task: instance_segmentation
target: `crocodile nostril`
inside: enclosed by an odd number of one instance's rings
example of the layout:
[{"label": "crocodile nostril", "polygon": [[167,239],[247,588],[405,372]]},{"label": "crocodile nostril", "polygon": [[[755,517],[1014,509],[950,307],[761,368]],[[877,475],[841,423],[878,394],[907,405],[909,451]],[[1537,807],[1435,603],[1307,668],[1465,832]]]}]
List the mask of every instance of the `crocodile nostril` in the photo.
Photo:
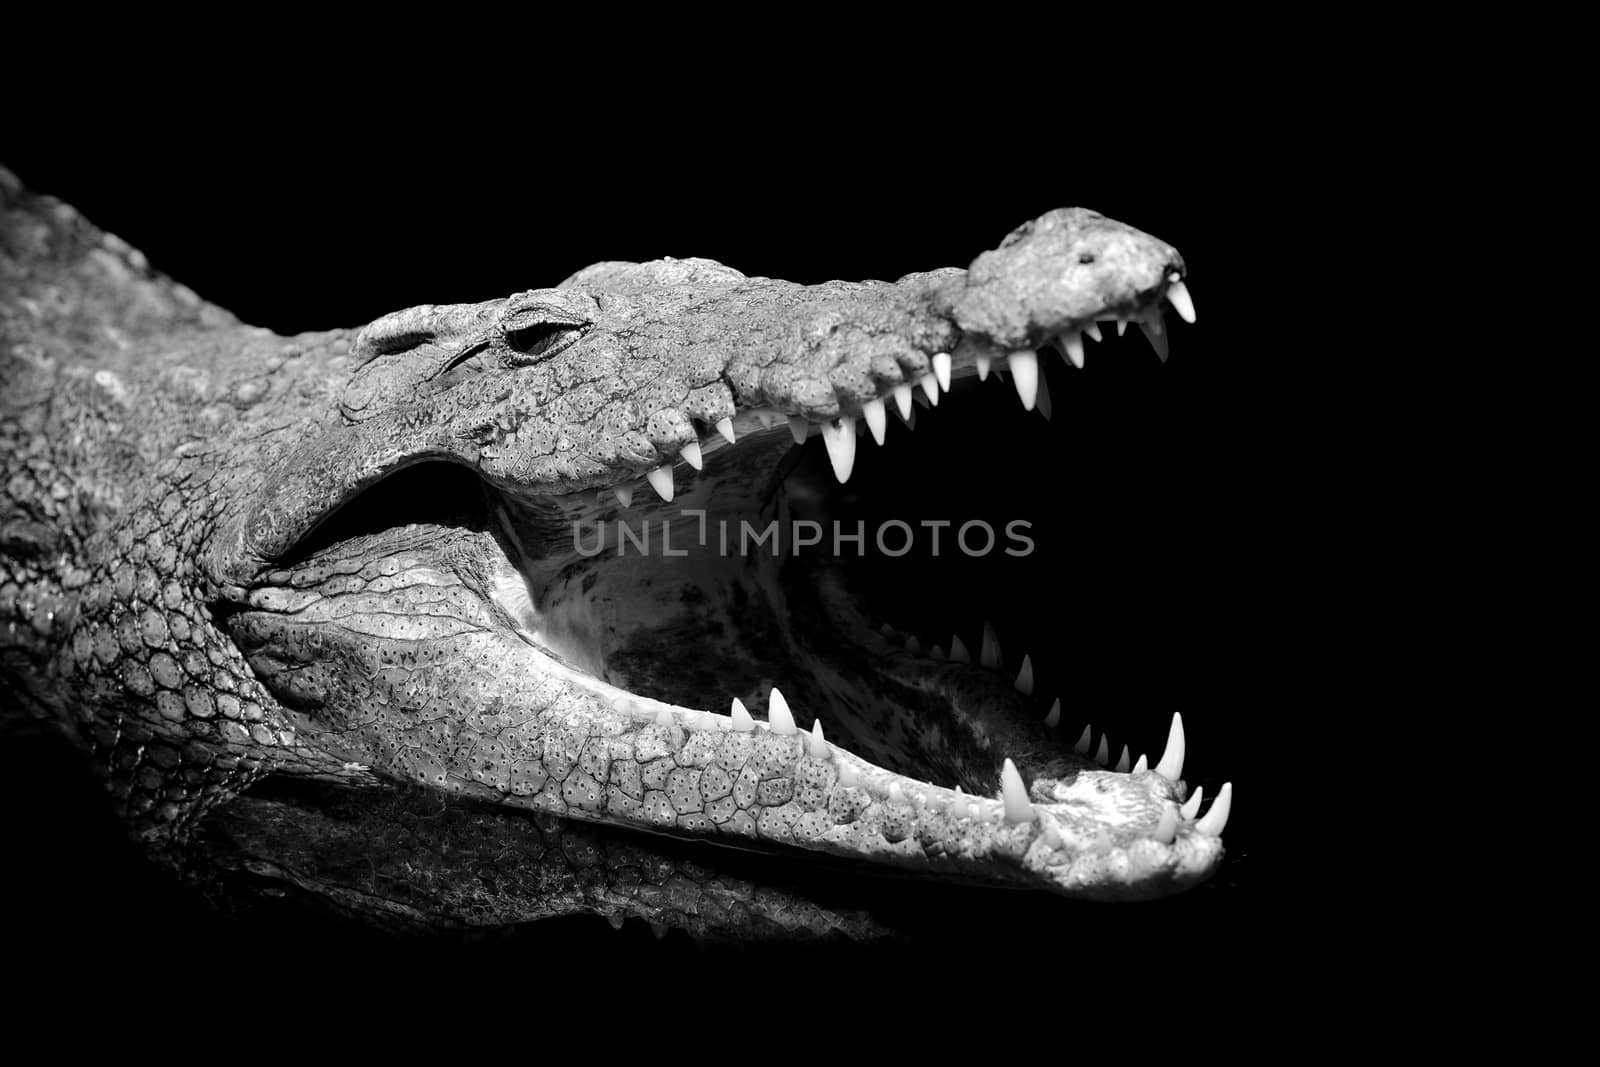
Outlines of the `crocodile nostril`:
[{"label": "crocodile nostril", "polygon": [[1085,265],[1092,264],[1096,261],[1096,255],[1092,252],[1084,252],[1079,255],[1077,263]]}]

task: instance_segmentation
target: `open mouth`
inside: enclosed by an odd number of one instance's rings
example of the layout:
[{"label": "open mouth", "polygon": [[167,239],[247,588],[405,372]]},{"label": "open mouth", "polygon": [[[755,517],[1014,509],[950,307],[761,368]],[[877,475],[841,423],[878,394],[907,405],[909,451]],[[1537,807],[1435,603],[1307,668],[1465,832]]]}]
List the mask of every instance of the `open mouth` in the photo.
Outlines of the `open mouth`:
[{"label": "open mouth", "polygon": [[1176,715],[1160,751],[1138,752],[1087,722],[1065,683],[1058,616],[1083,520],[1067,505],[1056,397],[1095,346],[1143,346],[1121,335],[1132,322],[1165,359],[1164,306],[1193,321],[1193,306],[1178,272],[1018,349],[964,339],[951,351],[916,357],[919,372],[822,420],[746,403],[722,419],[698,419],[670,462],[575,493],[524,480],[504,461],[489,478],[456,460],[422,453],[347,498],[268,571],[230,627],[264,681],[346,764],[563,816],[762,846],[803,848],[960,878],[1110,897],[1156,896],[1195,883],[1216,865],[1232,793],[1225,785],[1205,814],[1181,782],[1186,738]]}]

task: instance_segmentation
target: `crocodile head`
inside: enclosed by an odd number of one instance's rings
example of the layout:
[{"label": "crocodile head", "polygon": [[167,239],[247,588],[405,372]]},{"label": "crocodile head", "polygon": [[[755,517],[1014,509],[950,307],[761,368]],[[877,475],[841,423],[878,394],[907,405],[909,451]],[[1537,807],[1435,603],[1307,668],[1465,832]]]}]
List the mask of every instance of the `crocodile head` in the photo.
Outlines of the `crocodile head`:
[{"label": "crocodile head", "polygon": [[[376,320],[359,334],[338,421],[278,463],[264,483],[227,512],[207,563],[231,601],[227,630],[288,716],[298,744],[330,756],[347,776],[398,779],[512,808],[787,854],[821,853],[943,877],[1108,899],[1164,895],[1201,881],[1219,862],[1231,794],[1225,786],[1205,815],[1182,781],[1185,739],[1175,716],[1164,752],[1132,761],[1037,691],[1027,633],[998,634],[966,609],[975,592],[941,580],[950,558],[994,557],[1026,578],[1029,555],[1048,552],[1024,518],[962,510],[972,486],[948,485],[935,522],[881,504],[927,471],[929,442],[956,435],[1006,461],[1005,426],[1051,410],[1041,358],[1083,366],[1086,345],[1132,348],[1115,337],[1135,323],[1165,359],[1164,310],[1193,322],[1182,258],[1164,242],[1091,212],[1070,208],[1028,222],[970,266],[879,282],[791,285],[697,259],[595,264],[557,286],[480,304],[417,307]],[[897,585],[936,589],[920,599],[894,595]]]}]

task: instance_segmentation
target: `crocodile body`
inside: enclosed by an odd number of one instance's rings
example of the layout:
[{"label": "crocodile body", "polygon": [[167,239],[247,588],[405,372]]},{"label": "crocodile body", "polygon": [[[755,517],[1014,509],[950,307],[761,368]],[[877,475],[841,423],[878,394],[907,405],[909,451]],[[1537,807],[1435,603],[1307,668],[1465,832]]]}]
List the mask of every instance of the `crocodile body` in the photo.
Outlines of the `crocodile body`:
[{"label": "crocodile body", "polygon": [[[567,550],[569,528],[619,538],[624,513],[682,532],[687,520],[765,514],[753,490],[809,434],[818,467],[840,480],[909,389],[1005,364],[1031,409],[1032,349],[1054,343],[1076,363],[1097,321],[1135,321],[1164,355],[1159,309],[1169,286],[1181,291],[1182,260],[1164,243],[1084,211],[1052,212],[971,265],[884,282],[791,285],[698,260],[598,264],[553,287],[477,304],[409,308],[360,328],[286,338],[249,326],[152,271],[136,251],[0,171],[0,352],[5,390],[0,412],[0,617],[6,710],[61,730],[89,749],[124,818],[150,850],[181,870],[218,865],[325,898],[339,908],[392,925],[498,925],[581,911],[684,925],[703,936],[872,935],[879,921],[848,902],[824,902],[715,852],[722,843],[968,881],[1108,898],[1162,895],[1200,881],[1219,862],[1228,793],[1204,816],[1181,782],[1181,728],[1163,756],[1112,769],[1113,757],[1014,707],[1032,688],[987,645],[929,660],[856,625],[844,586],[819,570],[805,598],[759,565],[695,560],[668,580]],[[686,640],[720,664],[757,662],[748,684],[717,695],[668,659]],[[772,686],[795,661],[805,665],[793,711]],[[808,709],[833,691],[846,713],[835,723]],[[907,726],[920,707],[943,729]]]}]

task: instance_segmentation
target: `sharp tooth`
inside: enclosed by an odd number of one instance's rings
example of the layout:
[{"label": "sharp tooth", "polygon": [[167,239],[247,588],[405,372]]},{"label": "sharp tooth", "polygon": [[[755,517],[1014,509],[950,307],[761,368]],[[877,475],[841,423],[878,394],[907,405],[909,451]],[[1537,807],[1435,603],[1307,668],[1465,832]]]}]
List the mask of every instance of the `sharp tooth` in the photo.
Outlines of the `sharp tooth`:
[{"label": "sharp tooth", "polygon": [[992,669],[999,669],[1002,664],[1001,655],[996,636],[992,627],[989,623],[985,621],[980,654],[980,662],[982,666]]},{"label": "sharp tooth", "polygon": [[809,431],[809,424],[804,418],[797,416],[788,416],[788,425],[796,445],[804,445]]},{"label": "sharp tooth", "polygon": [[1096,761],[1103,766],[1107,765],[1109,761],[1110,755],[1107,737],[1102,735],[1095,757]]},{"label": "sharp tooth", "polygon": [[846,787],[855,786],[859,781],[859,775],[853,765],[844,761],[839,761],[838,770],[838,780],[840,785]]},{"label": "sharp tooth", "polygon": [[939,395],[939,385],[933,374],[923,376],[918,382],[930,405],[937,406]]},{"label": "sharp tooth", "polygon": [[613,930],[618,930],[622,929],[625,921],[624,915],[619,914],[612,914],[607,916],[607,920]]},{"label": "sharp tooth", "polygon": [[862,412],[864,420],[876,443],[882,447],[885,439],[886,427],[886,411],[881,399],[876,398],[863,405]]},{"label": "sharp tooth", "polygon": [[1135,763],[1133,769],[1133,773],[1142,773],[1148,771],[1148,764],[1146,754],[1141,754]]},{"label": "sharp tooth", "polygon": [[1038,394],[1036,402],[1037,409],[1046,421],[1050,421],[1052,414],[1052,406],[1046,377],[1041,375],[1038,382]]},{"label": "sharp tooth", "polygon": [[932,358],[932,366],[940,391],[948,392],[950,388],[952,363],[949,353],[937,353]]},{"label": "sharp tooth", "polygon": [[886,638],[892,640],[897,640],[899,635],[890,624],[885,623],[880,628],[881,634]]},{"label": "sharp tooth", "polygon": [[1119,337],[1124,335],[1127,325],[1127,320],[1120,318],[1117,321],[1117,333]]},{"label": "sharp tooth", "polygon": [[1164,335],[1150,325],[1150,320],[1141,319],[1139,324],[1141,329],[1162,361],[1166,361],[1169,353],[1167,340]]},{"label": "sharp tooth", "polygon": [[1189,324],[1194,324],[1196,320],[1195,308],[1191,297],[1183,281],[1179,280],[1172,283],[1169,287],[1166,294],[1167,299],[1173,306],[1181,318]]},{"label": "sharp tooth", "polygon": [[906,804],[906,797],[898,782],[890,782],[888,789],[888,799],[891,804],[900,805]]},{"label": "sharp tooth", "polygon": [[1186,748],[1184,732],[1180,713],[1174,713],[1166,746],[1160,761],[1155,768],[1156,772],[1173,782],[1181,778]]},{"label": "sharp tooth", "polygon": [[1196,823],[1196,829],[1200,832],[1212,835],[1220,835],[1225,827],[1231,810],[1231,783],[1224,783],[1205,816]]},{"label": "sharp tooth", "polygon": [[1128,746],[1125,744],[1114,770],[1118,773],[1127,773],[1130,768],[1130,754]]},{"label": "sharp tooth", "polygon": [[753,731],[756,723],[741,699],[736,697],[732,699],[731,718],[733,729],[740,732],[746,732]]},{"label": "sharp tooth", "polygon": [[1064,355],[1073,366],[1080,369],[1084,367],[1084,352],[1082,339],[1080,334],[1076,329],[1058,337],[1058,342]]},{"label": "sharp tooth", "polygon": [[813,727],[808,739],[808,752],[811,757],[819,759],[827,757],[828,747],[824,739],[820,718],[814,721]]},{"label": "sharp tooth", "polygon": [[731,418],[724,418],[715,423],[715,428],[726,441],[730,444],[736,443],[736,437]]},{"label": "sharp tooth", "polygon": [[793,735],[796,731],[795,722],[786,700],[778,689],[774,688],[771,692],[768,711],[768,724],[773,733],[781,735]]},{"label": "sharp tooth", "polygon": [[952,662],[961,663],[970,663],[970,655],[965,645],[958,636],[952,636],[950,658]]},{"label": "sharp tooth", "polygon": [[697,440],[684,445],[680,451],[680,456],[695,470],[701,470],[703,465],[703,458],[701,448]]},{"label": "sharp tooth", "polygon": [[931,648],[929,655],[933,659],[942,662],[946,659],[945,654],[941,646],[936,645]]},{"label": "sharp tooth", "polygon": [[1030,411],[1035,407],[1038,379],[1038,364],[1036,352],[1029,350],[1019,350],[1010,354],[1008,361],[1013,376],[1015,387],[1025,409]]},{"label": "sharp tooth", "polygon": [[1100,330],[1097,322],[1091,321],[1083,325],[1083,332],[1096,342],[1103,342],[1103,336]]},{"label": "sharp tooth", "polygon": [[1059,849],[1063,843],[1059,830],[1053,825],[1047,825],[1044,830],[1043,837],[1046,844],[1053,849]]},{"label": "sharp tooth", "polygon": [[674,487],[672,471],[670,466],[661,466],[647,473],[646,478],[649,483],[663,500],[669,502],[673,499]]},{"label": "sharp tooth", "polygon": [[920,653],[920,644],[914,634],[913,635],[906,640],[906,646],[907,650],[916,653]]},{"label": "sharp tooth", "polygon": [[669,710],[662,708],[655,717],[654,724],[661,726],[672,726],[674,723],[674,718]]},{"label": "sharp tooth", "polygon": [[913,404],[913,398],[911,386],[905,382],[893,387],[892,392],[900,417],[909,424],[912,418]]},{"label": "sharp tooth", "polygon": [[633,489],[630,485],[629,487],[619,487],[615,489],[615,494],[618,501],[621,505],[625,509],[630,507],[633,494]]},{"label": "sharp tooth", "polygon": [[843,416],[835,423],[822,423],[822,434],[836,478],[842,484],[848,482],[853,468],[856,444],[856,425],[854,416]]},{"label": "sharp tooth", "polygon": [[1184,804],[1181,809],[1183,816],[1188,819],[1194,819],[1198,813],[1203,795],[1203,786],[1198,786],[1193,795]]},{"label": "sharp tooth", "polygon": [[1033,821],[1035,817],[1034,809],[1028,798],[1027,792],[1019,773],[1008,757],[1003,763],[1001,780],[1005,822],[1013,824],[1019,824]]},{"label": "sharp tooth", "polygon": [[667,936],[668,928],[664,923],[656,922],[649,922],[649,927],[657,940],[663,939]]},{"label": "sharp tooth", "polygon": [[1053,730],[1059,726],[1061,715],[1061,703],[1058,697],[1053,703],[1047,715],[1044,720],[1045,725],[1049,728]]},{"label": "sharp tooth", "polygon": [[975,359],[975,363],[977,370],[978,378],[980,382],[985,381],[990,371],[991,363],[991,357],[988,355],[978,355]]},{"label": "sharp tooth", "polygon": [[1155,840],[1163,844],[1170,844],[1175,838],[1179,820],[1178,808],[1169,802],[1163,805],[1162,815],[1153,836]]},{"label": "sharp tooth", "polygon": [[1032,695],[1034,685],[1033,672],[1030,655],[1025,655],[1023,662],[1015,683],[1015,688],[1025,695]]},{"label": "sharp tooth", "polygon": [[1074,746],[1074,751],[1081,755],[1089,755],[1092,737],[1092,729],[1090,725],[1086,725],[1082,734]]}]

